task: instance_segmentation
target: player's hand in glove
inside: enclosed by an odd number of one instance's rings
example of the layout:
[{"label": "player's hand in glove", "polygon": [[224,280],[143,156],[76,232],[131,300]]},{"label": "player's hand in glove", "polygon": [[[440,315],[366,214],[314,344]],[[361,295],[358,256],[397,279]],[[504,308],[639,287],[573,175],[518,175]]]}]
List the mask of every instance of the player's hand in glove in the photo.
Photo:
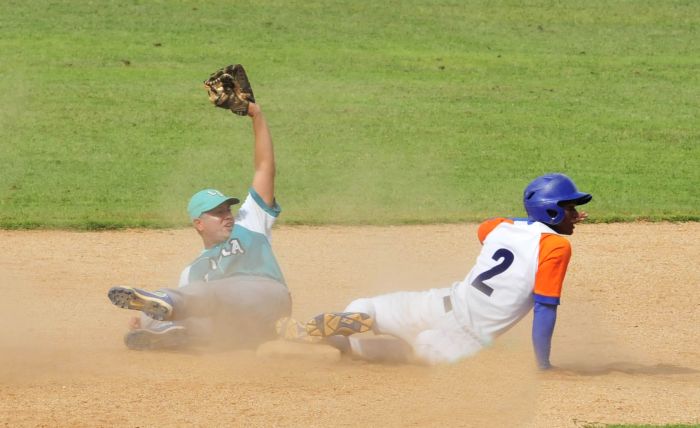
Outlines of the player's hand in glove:
[{"label": "player's hand in glove", "polygon": [[253,91],[245,71],[242,65],[237,64],[235,65],[230,65],[215,72],[204,82],[205,87],[208,93],[210,101],[218,107],[229,109],[234,113],[241,116],[248,116],[249,103],[255,103]]}]

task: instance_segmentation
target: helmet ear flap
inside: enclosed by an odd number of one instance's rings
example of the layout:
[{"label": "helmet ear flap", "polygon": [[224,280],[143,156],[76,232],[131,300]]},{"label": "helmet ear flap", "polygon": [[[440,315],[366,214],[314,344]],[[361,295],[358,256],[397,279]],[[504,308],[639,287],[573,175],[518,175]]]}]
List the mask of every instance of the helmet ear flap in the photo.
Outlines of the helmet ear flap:
[{"label": "helmet ear flap", "polygon": [[561,222],[563,220],[564,216],[564,210],[560,208],[556,209],[548,208],[550,209],[546,209],[546,212],[550,219],[550,221],[545,223],[550,224],[557,224]]}]

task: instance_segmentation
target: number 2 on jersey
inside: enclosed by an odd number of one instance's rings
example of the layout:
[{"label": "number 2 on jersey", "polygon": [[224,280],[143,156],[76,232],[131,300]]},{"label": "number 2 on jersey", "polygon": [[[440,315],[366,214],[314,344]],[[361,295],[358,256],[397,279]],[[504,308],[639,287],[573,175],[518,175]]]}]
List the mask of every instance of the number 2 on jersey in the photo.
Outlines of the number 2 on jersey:
[{"label": "number 2 on jersey", "polygon": [[499,249],[493,254],[492,259],[498,262],[500,260],[498,264],[478,275],[474,280],[471,285],[488,296],[491,296],[494,289],[483,282],[507,270],[514,261],[514,256],[512,252],[504,248]]}]

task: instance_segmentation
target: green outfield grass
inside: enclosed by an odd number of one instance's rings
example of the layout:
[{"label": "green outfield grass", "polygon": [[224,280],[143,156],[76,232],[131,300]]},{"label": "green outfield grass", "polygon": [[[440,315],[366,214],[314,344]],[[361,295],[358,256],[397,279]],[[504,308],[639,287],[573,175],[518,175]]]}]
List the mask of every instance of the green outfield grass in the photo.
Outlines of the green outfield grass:
[{"label": "green outfield grass", "polygon": [[386,224],[473,221],[496,215],[521,216],[520,193],[529,180],[542,173],[562,170],[574,178],[582,189],[594,193],[594,202],[587,208],[593,221],[666,220],[700,220],[700,44],[700,4],[696,1],[413,1],[362,2],[334,1],[116,1],[112,2],[7,0],[0,5],[0,157],[0,228],[56,227],[61,228],[164,227],[184,225],[186,199],[200,188],[214,186],[237,196],[245,193],[251,177],[251,130],[248,121],[208,105],[201,82],[218,67],[237,61],[246,65],[258,99],[268,116],[276,146],[278,165],[277,193],[287,224],[365,223]]}]

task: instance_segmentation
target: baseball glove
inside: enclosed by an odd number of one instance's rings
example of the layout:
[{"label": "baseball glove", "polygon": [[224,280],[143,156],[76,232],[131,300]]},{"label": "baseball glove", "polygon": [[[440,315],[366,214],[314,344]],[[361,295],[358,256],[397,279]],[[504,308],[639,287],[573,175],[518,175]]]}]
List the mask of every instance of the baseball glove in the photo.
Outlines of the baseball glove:
[{"label": "baseball glove", "polygon": [[245,71],[242,65],[238,64],[234,65],[230,65],[215,72],[204,82],[205,87],[208,93],[210,101],[217,107],[229,109],[235,114],[242,116],[246,116],[248,112],[248,106],[250,102],[255,103],[255,100],[252,89]]}]

